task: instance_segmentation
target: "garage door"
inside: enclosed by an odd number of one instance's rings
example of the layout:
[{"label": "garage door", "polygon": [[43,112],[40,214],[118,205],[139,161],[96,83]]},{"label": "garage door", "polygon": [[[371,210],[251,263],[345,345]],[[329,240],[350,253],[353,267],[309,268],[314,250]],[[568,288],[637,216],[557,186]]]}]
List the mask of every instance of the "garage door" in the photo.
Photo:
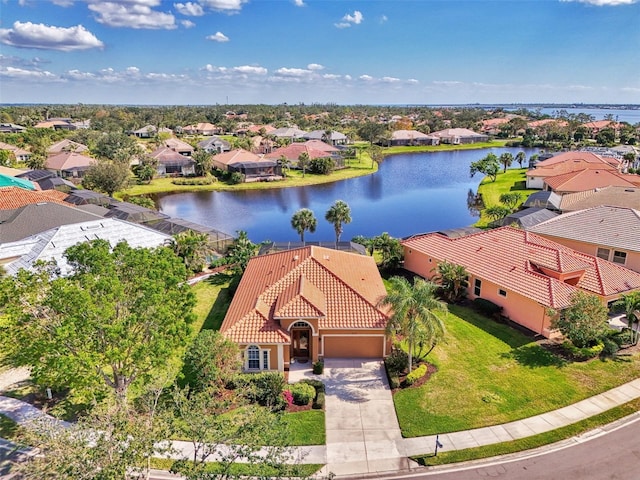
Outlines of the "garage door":
[{"label": "garage door", "polygon": [[352,336],[323,336],[324,354],[324,358],[382,358],[384,347],[384,336],[379,336],[359,337],[351,335]]}]

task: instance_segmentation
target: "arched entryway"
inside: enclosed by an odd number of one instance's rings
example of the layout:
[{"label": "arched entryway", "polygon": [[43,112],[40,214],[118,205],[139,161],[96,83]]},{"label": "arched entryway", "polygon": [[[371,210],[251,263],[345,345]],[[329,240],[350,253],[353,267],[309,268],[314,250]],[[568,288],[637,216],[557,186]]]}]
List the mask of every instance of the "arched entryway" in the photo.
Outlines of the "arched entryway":
[{"label": "arched entryway", "polygon": [[291,341],[291,358],[299,362],[305,362],[312,358],[312,337],[313,331],[311,325],[303,321],[298,321],[291,325],[290,329]]}]

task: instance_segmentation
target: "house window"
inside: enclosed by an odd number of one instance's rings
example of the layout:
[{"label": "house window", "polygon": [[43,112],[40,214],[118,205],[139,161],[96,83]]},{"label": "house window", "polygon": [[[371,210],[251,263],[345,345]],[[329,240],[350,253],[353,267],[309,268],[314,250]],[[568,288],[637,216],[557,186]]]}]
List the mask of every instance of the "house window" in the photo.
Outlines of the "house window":
[{"label": "house window", "polygon": [[260,350],[258,346],[252,345],[247,348],[247,366],[249,370],[260,370]]},{"label": "house window", "polygon": [[474,281],[474,295],[476,296],[480,296],[481,292],[481,285],[482,283],[480,279],[476,278]]},{"label": "house window", "polygon": [[618,251],[614,251],[612,260],[615,264],[616,263],[624,265],[626,263],[626,259],[627,255],[626,252]]},{"label": "house window", "polygon": [[597,257],[608,261],[609,257],[610,250],[605,248],[599,248],[601,247],[597,248]]},{"label": "house window", "polygon": [[263,362],[262,363],[262,369],[264,370],[268,370],[269,368],[269,350],[263,350],[262,353]]},{"label": "house window", "polygon": [[506,290],[500,289],[499,288],[498,293],[499,295],[506,298],[507,294]]}]

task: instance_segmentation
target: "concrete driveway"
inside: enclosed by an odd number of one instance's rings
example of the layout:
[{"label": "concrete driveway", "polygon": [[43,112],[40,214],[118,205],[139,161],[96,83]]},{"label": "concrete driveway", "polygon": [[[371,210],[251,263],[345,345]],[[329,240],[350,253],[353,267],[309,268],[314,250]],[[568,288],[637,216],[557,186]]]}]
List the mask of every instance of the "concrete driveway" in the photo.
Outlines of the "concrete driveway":
[{"label": "concrete driveway", "polygon": [[389,386],[382,361],[366,359],[325,359],[325,368],[322,380],[326,386],[326,403],[327,471],[339,475],[371,473],[404,470],[409,468],[409,461],[403,453],[400,431]]}]

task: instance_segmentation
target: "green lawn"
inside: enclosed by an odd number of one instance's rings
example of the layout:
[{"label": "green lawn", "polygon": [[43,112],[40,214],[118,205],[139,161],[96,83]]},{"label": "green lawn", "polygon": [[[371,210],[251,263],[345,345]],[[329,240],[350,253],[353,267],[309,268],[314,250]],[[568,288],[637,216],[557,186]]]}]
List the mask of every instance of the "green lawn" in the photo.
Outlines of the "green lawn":
[{"label": "green lawn", "polygon": [[196,305],[193,310],[196,315],[196,320],[192,326],[193,332],[194,338],[200,330],[207,329],[218,330],[220,327],[231,301],[231,296],[228,290],[230,279],[228,275],[221,273],[199,282],[193,285],[192,289],[196,297]]},{"label": "green lawn", "polygon": [[[231,465],[229,474],[233,476],[239,476],[249,478],[309,478],[324,466],[316,464],[301,464],[276,467],[268,464],[256,464],[252,465],[240,463],[235,463]],[[150,467],[169,471],[175,462],[169,459],[164,459],[152,458]],[[208,473],[222,473],[223,465],[215,462],[209,462],[206,469]]]},{"label": "green lawn", "polygon": [[[482,196],[485,207],[495,206],[500,204],[499,198],[502,194],[515,192],[520,193],[521,197],[520,204],[525,201],[530,194],[540,190],[530,189],[526,188],[526,175],[527,168],[521,169],[508,169],[506,173],[499,173],[495,182],[491,182],[489,177],[484,177],[479,186],[478,191]],[[490,219],[482,214],[475,226],[480,227],[485,227],[490,223]]]},{"label": "green lawn", "polygon": [[457,145],[447,144],[442,144],[435,146],[406,146],[384,147],[384,156],[401,153],[426,152],[451,151],[454,150],[464,150],[481,149],[499,147],[503,147],[510,142],[519,141],[515,139],[497,139],[487,142]]},{"label": "green lawn", "polygon": [[310,410],[297,412],[286,413],[284,417],[285,422],[288,424],[290,432],[290,444],[298,446],[315,445],[324,445],[326,440],[325,431],[325,412],[321,410]]},{"label": "green lawn", "polygon": [[438,371],[422,387],[399,391],[394,398],[400,426],[405,437],[410,437],[464,430],[503,423],[532,416],[568,405],[631,380],[640,376],[640,356],[603,361],[599,360],[579,363],[567,363],[543,349],[514,329],[485,318],[466,308],[451,305],[446,323],[447,329],[446,343],[437,346],[428,359],[438,367]]}]

